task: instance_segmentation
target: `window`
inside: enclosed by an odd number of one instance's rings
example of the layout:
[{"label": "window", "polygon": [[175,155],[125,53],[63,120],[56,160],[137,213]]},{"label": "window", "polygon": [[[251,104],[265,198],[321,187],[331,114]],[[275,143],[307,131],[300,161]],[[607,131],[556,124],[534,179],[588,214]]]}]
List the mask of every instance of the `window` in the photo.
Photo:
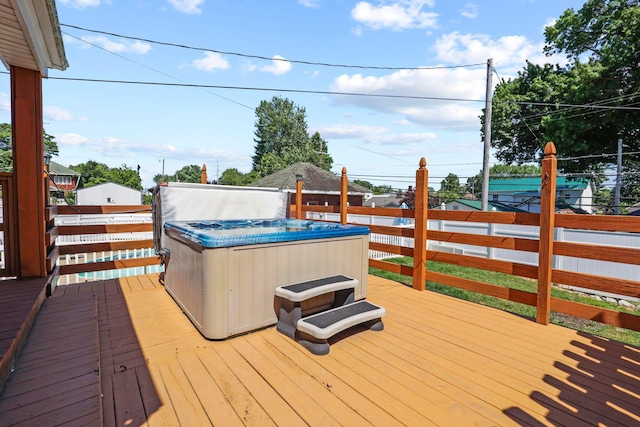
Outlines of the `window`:
[{"label": "window", "polygon": [[55,184],[61,184],[65,185],[72,184],[72,177],[70,176],[64,176],[54,175],[53,179]]},{"label": "window", "polygon": [[113,198],[109,197],[107,199],[107,203],[115,203],[115,200]]},{"label": "window", "polygon": [[496,194],[493,194],[492,197],[492,201],[497,202],[499,198],[500,197]]}]

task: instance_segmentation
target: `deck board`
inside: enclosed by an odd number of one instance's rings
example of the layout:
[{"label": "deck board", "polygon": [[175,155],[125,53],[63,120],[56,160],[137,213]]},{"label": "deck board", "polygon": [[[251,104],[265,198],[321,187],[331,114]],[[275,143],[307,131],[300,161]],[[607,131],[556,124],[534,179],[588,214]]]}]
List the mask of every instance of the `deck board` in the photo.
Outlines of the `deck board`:
[{"label": "deck board", "polygon": [[[347,331],[332,341],[330,354],[317,357],[271,327],[223,341],[205,340],[160,285],[156,274],[56,288],[55,297],[64,300],[95,295],[99,336],[94,337],[100,348],[100,380],[104,396],[100,415],[90,401],[80,401],[63,415],[51,395],[57,384],[86,370],[92,365],[80,363],[91,352],[79,345],[53,355],[54,343],[64,335],[52,332],[24,353],[25,378],[36,379],[38,366],[68,362],[68,371],[49,366],[48,382],[35,391],[26,392],[31,381],[14,381],[0,397],[0,405],[7,400],[34,395],[49,396],[37,406],[57,423],[73,425],[219,425],[292,426],[301,425],[455,426],[462,425],[537,426],[638,425],[640,421],[640,349],[554,325],[542,326],[529,319],[427,291],[419,292],[394,282],[370,276],[368,300],[386,308],[384,331]],[[62,308],[52,308],[50,316],[70,331],[75,326],[63,317],[70,312]],[[83,383],[65,388],[65,399],[73,399],[92,383],[85,377]],[[86,341],[92,334],[77,331],[77,342]],[[38,318],[30,339],[37,336],[41,323]],[[13,425],[8,419],[0,415],[0,426]],[[87,308],[76,307],[81,316],[88,316]],[[23,400],[20,404],[35,408],[36,403]]]},{"label": "deck board", "polygon": [[100,394],[98,328],[97,303],[95,294],[88,293],[60,299],[48,299],[43,303],[34,323],[33,329],[26,341],[24,348],[6,384],[6,388],[0,396],[0,425],[59,425],[81,421],[85,425],[101,425],[102,411]]}]

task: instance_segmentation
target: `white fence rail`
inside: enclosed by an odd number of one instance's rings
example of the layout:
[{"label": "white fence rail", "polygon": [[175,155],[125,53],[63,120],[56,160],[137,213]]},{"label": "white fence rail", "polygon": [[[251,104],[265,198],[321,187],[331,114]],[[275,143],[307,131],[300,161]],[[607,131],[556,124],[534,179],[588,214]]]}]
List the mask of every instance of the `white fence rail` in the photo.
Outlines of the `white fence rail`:
[{"label": "white fence rail", "polygon": [[[152,223],[151,213],[140,214],[70,215],[58,216],[55,221],[56,225],[93,225],[116,224],[129,224]],[[156,252],[151,248],[134,249],[74,254],[61,256],[58,260],[58,265],[78,264],[105,261],[140,258],[154,256]],[[59,278],[58,285],[64,285],[89,281],[110,279],[114,278],[148,274],[162,271],[163,267],[159,264],[146,266],[64,275]],[[60,236],[56,237],[56,245],[60,246],[83,243],[100,243],[114,241],[145,240],[153,238],[153,232],[125,232],[119,233]]]},{"label": "white fence rail", "polygon": [[[428,229],[441,231],[483,235],[484,236],[497,236],[527,239],[538,239],[539,227],[533,226],[505,224],[474,223],[446,220],[428,220]],[[553,268],[569,271],[635,281],[640,280],[640,266],[628,264],[553,255]],[[592,244],[615,247],[640,248],[640,234],[634,233],[600,231],[556,228],[554,238],[555,242],[568,242]],[[437,251],[462,254],[530,265],[538,265],[538,254],[527,252],[429,240],[427,249]],[[348,215],[348,222],[392,226],[413,227],[413,224],[396,225],[398,218],[361,215]],[[408,247],[413,247],[413,238],[384,235],[371,233],[370,241]],[[399,255],[370,250],[370,258],[379,259],[394,257]],[[339,214],[325,213],[322,219],[339,221]],[[318,219],[318,213],[307,212],[309,219]],[[589,290],[585,291],[606,296],[610,294]],[[640,300],[629,296],[630,300]]]}]

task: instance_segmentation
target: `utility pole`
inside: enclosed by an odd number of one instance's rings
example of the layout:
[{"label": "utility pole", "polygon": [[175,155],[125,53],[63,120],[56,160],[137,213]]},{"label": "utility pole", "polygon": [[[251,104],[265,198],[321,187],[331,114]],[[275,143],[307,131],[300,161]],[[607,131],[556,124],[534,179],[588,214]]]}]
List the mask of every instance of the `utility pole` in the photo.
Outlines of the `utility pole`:
[{"label": "utility pole", "polygon": [[489,161],[490,153],[491,131],[492,105],[492,79],[493,61],[491,57],[487,62],[486,96],[485,103],[484,137],[483,177],[482,177],[481,200],[481,211],[488,211],[488,195],[489,173]]},{"label": "utility pole", "polygon": [[623,143],[622,138],[618,138],[617,162],[616,184],[615,189],[615,199],[614,214],[617,215],[619,214],[620,202],[621,182],[622,164],[622,149]]}]

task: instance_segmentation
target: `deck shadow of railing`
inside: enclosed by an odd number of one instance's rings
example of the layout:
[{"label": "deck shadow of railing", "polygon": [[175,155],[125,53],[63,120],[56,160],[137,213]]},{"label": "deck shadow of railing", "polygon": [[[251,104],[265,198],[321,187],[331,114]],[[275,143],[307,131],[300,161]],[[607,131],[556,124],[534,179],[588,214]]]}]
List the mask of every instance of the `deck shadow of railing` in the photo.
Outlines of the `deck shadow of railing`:
[{"label": "deck shadow of railing", "polygon": [[[578,331],[578,335],[591,342],[574,340],[570,343],[576,350],[563,350],[563,357],[575,360],[574,366],[558,360],[554,362],[554,367],[559,371],[556,375],[546,374],[543,378],[545,383],[557,390],[556,399],[550,398],[548,393],[537,391],[532,392],[529,397],[546,411],[545,419],[557,425],[638,425],[640,421],[637,402],[640,385],[640,366],[637,361],[640,357],[640,349],[613,341],[603,339]],[[513,406],[503,412],[516,422],[535,426],[542,424],[522,408]],[[567,414],[567,407],[572,408],[574,415]]]},{"label": "deck shadow of railing", "polygon": [[131,319],[128,306],[123,293],[121,279],[113,279],[102,282],[104,287],[103,299],[98,301],[101,354],[101,370],[103,394],[103,412],[106,424],[107,419],[112,417],[111,421],[115,420],[115,425],[144,425],[151,415],[163,405],[156,390],[145,358]]}]

